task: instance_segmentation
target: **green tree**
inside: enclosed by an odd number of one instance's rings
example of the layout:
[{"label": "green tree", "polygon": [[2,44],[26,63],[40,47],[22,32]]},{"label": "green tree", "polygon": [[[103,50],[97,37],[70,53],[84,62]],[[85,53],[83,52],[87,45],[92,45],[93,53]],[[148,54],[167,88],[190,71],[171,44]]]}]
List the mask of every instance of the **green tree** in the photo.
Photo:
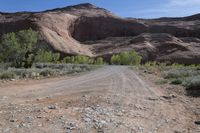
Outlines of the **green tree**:
[{"label": "green tree", "polygon": [[0,58],[2,62],[10,62],[14,60],[18,54],[19,45],[16,37],[16,34],[12,32],[13,33],[9,33],[5,34],[1,37],[0,48]]},{"label": "green tree", "polygon": [[54,53],[50,51],[40,49],[37,53],[37,55],[35,57],[35,62],[45,63],[50,62],[58,63],[56,62],[58,62],[60,58],[60,54],[58,53]]},{"label": "green tree", "polygon": [[86,56],[80,55],[79,56],[75,56],[75,63],[78,64],[93,64],[94,60]]},{"label": "green tree", "polygon": [[120,60],[120,64],[123,65],[131,65],[131,57],[129,52],[123,52],[119,54]]},{"label": "green tree", "polygon": [[20,61],[24,63],[21,65],[20,63],[19,67],[23,66],[23,67],[27,68],[31,67],[35,59],[36,51],[36,45],[38,37],[38,36],[37,32],[36,32],[31,29],[27,29],[29,30],[22,30],[18,32],[17,31],[17,36],[18,42],[20,45],[19,54],[20,52],[19,56],[20,55],[19,59],[23,59]]},{"label": "green tree", "polygon": [[11,62],[13,66],[18,67],[24,67],[26,68],[31,67],[34,60],[35,49],[35,45],[37,42],[37,32],[36,32],[31,29],[27,29],[29,30],[23,30],[16,33],[9,33],[5,34],[1,37],[0,46],[0,60],[4,62]]},{"label": "green tree", "polygon": [[120,56],[118,55],[113,55],[111,58],[111,63],[116,65],[120,65]]},{"label": "green tree", "polygon": [[127,54],[129,54],[128,63],[129,61],[128,65],[139,65],[141,62],[142,58],[136,51],[132,51]]},{"label": "green tree", "polygon": [[104,63],[104,61],[102,57],[98,57],[94,62],[94,64],[99,65],[103,65]]},{"label": "green tree", "polygon": [[[66,56],[63,60],[62,62],[65,63],[74,63],[74,56],[70,57],[71,56]],[[72,57],[73,57],[73,58],[72,59]]]},{"label": "green tree", "polygon": [[104,64],[103,58],[102,57],[98,57],[96,60],[92,58],[86,56],[80,55],[76,56],[73,56],[69,57],[71,56],[67,56],[61,61],[64,63],[70,63],[74,64],[72,63],[77,64],[94,64],[99,65]]},{"label": "green tree", "polygon": [[117,65],[139,65],[141,62],[142,58],[138,53],[134,51],[129,51],[131,52],[123,52],[119,54],[115,55],[114,54],[111,58],[111,63]]}]

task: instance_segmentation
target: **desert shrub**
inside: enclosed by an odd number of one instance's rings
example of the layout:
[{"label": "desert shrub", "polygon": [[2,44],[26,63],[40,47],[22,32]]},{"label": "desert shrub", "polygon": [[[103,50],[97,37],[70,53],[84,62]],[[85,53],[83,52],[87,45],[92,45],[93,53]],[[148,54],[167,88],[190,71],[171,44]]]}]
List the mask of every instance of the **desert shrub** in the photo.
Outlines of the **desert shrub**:
[{"label": "desert shrub", "polygon": [[168,80],[164,79],[160,79],[155,82],[157,85],[160,85],[168,83]]},{"label": "desert shrub", "polygon": [[155,61],[151,61],[147,62],[143,65],[148,68],[149,67],[153,67],[157,66],[157,62]]},{"label": "desert shrub", "polygon": [[83,65],[73,64],[65,64],[67,63],[62,64],[44,63],[35,63],[32,68],[24,69],[26,68],[17,68],[13,67],[5,68],[4,70],[4,67],[0,68],[0,80],[5,79],[22,79],[27,78],[38,79],[46,77],[55,76],[62,76],[64,75],[78,73],[92,70],[97,68],[100,66],[93,65],[89,65],[81,64]]},{"label": "desert shrub", "polygon": [[162,71],[166,69],[167,67],[167,63],[158,63],[158,67],[160,71]]},{"label": "desert shrub", "polygon": [[140,69],[143,70],[148,73],[153,74],[153,73],[156,74],[161,74],[161,72],[167,68],[167,64],[166,63],[162,63],[154,61],[151,61],[147,62],[139,66]]},{"label": "desert shrub", "polygon": [[184,84],[185,85],[187,89],[192,90],[196,90],[196,89],[200,90],[200,75],[196,76],[190,77],[187,79],[186,80]]},{"label": "desert shrub", "polygon": [[4,72],[0,74],[0,79],[14,79],[16,76],[17,75],[13,72],[6,71],[8,72]]},{"label": "desert shrub", "polygon": [[40,74],[40,75],[45,77],[54,75],[55,73],[53,70],[49,69],[45,69],[41,71]]},{"label": "desert shrub", "polygon": [[180,79],[175,79],[171,81],[171,84],[175,85],[179,85],[183,83],[184,82]]},{"label": "desert shrub", "polygon": [[166,71],[163,72],[163,74],[164,78],[169,79],[173,79],[184,78],[192,76],[199,75],[200,73],[200,71],[195,68],[187,67],[182,67],[184,68],[174,69],[170,69]]},{"label": "desert shrub", "polygon": [[188,72],[184,71],[174,70],[170,70],[172,71],[168,71],[164,73],[164,78],[167,79],[176,79],[181,77],[188,76]]},{"label": "desert shrub", "polygon": [[167,65],[166,63],[162,63],[154,61],[148,61],[150,62],[146,62],[143,66],[147,69],[153,70],[154,69],[161,70],[159,71],[166,69]]},{"label": "desert shrub", "polygon": [[138,67],[148,73],[151,72],[159,72],[164,79],[159,79],[161,80],[156,81],[156,84],[161,84],[170,83],[174,85],[181,85],[186,87],[186,91],[188,95],[198,97],[200,96],[200,66],[198,65],[189,65],[177,64],[175,63],[170,65],[170,64],[154,62],[148,62]]},{"label": "desert shrub", "polygon": [[123,52],[117,55],[113,55],[111,58],[111,63],[117,65],[139,65],[141,62],[142,57],[136,52],[134,51],[130,51],[132,52]]},{"label": "desert shrub", "polygon": [[12,66],[10,63],[0,63],[0,69],[5,70]]},{"label": "desert shrub", "polygon": [[11,72],[15,73],[17,79],[30,78],[35,78],[41,76],[39,74],[41,70],[40,69],[32,68],[27,69],[23,68],[9,68],[8,70]]},{"label": "desert shrub", "polygon": [[173,63],[171,66],[171,68],[175,69],[180,68],[184,68],[185,66],[183,64]]},{"label": "desert shrub", "polygon": [[151,71],[149,72],[153,72],[157,71],[158,67],[157,62],[153,61],[149,61],[151,62],[147,62],[143,65],[139,67],[146,69],[145,70]]},{"label": "desert shrub", "polygon": [[199,97],[200,95],[200,75],[196,76],[194,76],[187,78],[184,84],[186,88],[187,95],[195,97]]}]

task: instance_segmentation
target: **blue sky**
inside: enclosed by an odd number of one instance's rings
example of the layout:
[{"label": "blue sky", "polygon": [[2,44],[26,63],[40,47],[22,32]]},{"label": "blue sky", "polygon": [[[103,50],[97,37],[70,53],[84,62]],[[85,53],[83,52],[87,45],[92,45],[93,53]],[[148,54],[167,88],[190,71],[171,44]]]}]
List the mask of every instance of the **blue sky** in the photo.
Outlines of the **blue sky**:
[{"label": "blue sky", "polygon": [[76,5],[74,4],[84,3],[88,2],[98,6],[101,7],[105,8],[122,17],[126,17],[147,18],[165,17],[186,16],[194,14],[199,13],[200,13],[200,0],[0,0],[0,11],[2,12],[6,12],[27,11],[39,11],[60,7],[64,7],[70,5]]}]

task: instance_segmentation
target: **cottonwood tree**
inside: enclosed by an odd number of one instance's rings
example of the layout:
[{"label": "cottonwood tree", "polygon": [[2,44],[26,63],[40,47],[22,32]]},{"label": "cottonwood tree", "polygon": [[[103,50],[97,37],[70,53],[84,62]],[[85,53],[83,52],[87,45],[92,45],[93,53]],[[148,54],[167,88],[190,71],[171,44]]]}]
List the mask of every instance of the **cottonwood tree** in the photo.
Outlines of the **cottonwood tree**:
[{"label": "cottonwood tree", "polygon": [[0,58],[1,62],[8,62],[12,63],[13,66],[19,68],[19,67],[23,67],[27,68],[32,66],[36,52],[36,46],[35,46],[37,42],[37,32],[36,32],[31,29],[27,29],[29,30],[22,30],[16,33],[13,33],[15,32],[5,34],[1,37],[0,44]]}]

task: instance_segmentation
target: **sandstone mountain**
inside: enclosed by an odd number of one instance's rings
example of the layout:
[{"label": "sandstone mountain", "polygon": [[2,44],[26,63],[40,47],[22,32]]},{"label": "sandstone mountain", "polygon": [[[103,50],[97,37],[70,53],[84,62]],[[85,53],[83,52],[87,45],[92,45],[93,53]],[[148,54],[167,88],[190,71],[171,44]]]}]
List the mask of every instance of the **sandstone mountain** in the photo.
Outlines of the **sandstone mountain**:
[{"label": "sandstone mountain", "polygon": [[86,55],[92,57],[96,57],[101,56],[107,58],[114,54],[124,51],[129,51],[134,49],[140,53],[145,61],[151,60],[175,62],[189,64],[200,63],[200,14],[187,17],[177,18],[142,19],[125,18],[121,18],[104,9],[95,6],[88,3],[83,4],[39,12],[0,13],[0,35],[10,32],[14,32],[19,30],[31,28],[39,32],[39,36],[38,47],[48,46],[52,50],[62,53],[64,55]]}]

